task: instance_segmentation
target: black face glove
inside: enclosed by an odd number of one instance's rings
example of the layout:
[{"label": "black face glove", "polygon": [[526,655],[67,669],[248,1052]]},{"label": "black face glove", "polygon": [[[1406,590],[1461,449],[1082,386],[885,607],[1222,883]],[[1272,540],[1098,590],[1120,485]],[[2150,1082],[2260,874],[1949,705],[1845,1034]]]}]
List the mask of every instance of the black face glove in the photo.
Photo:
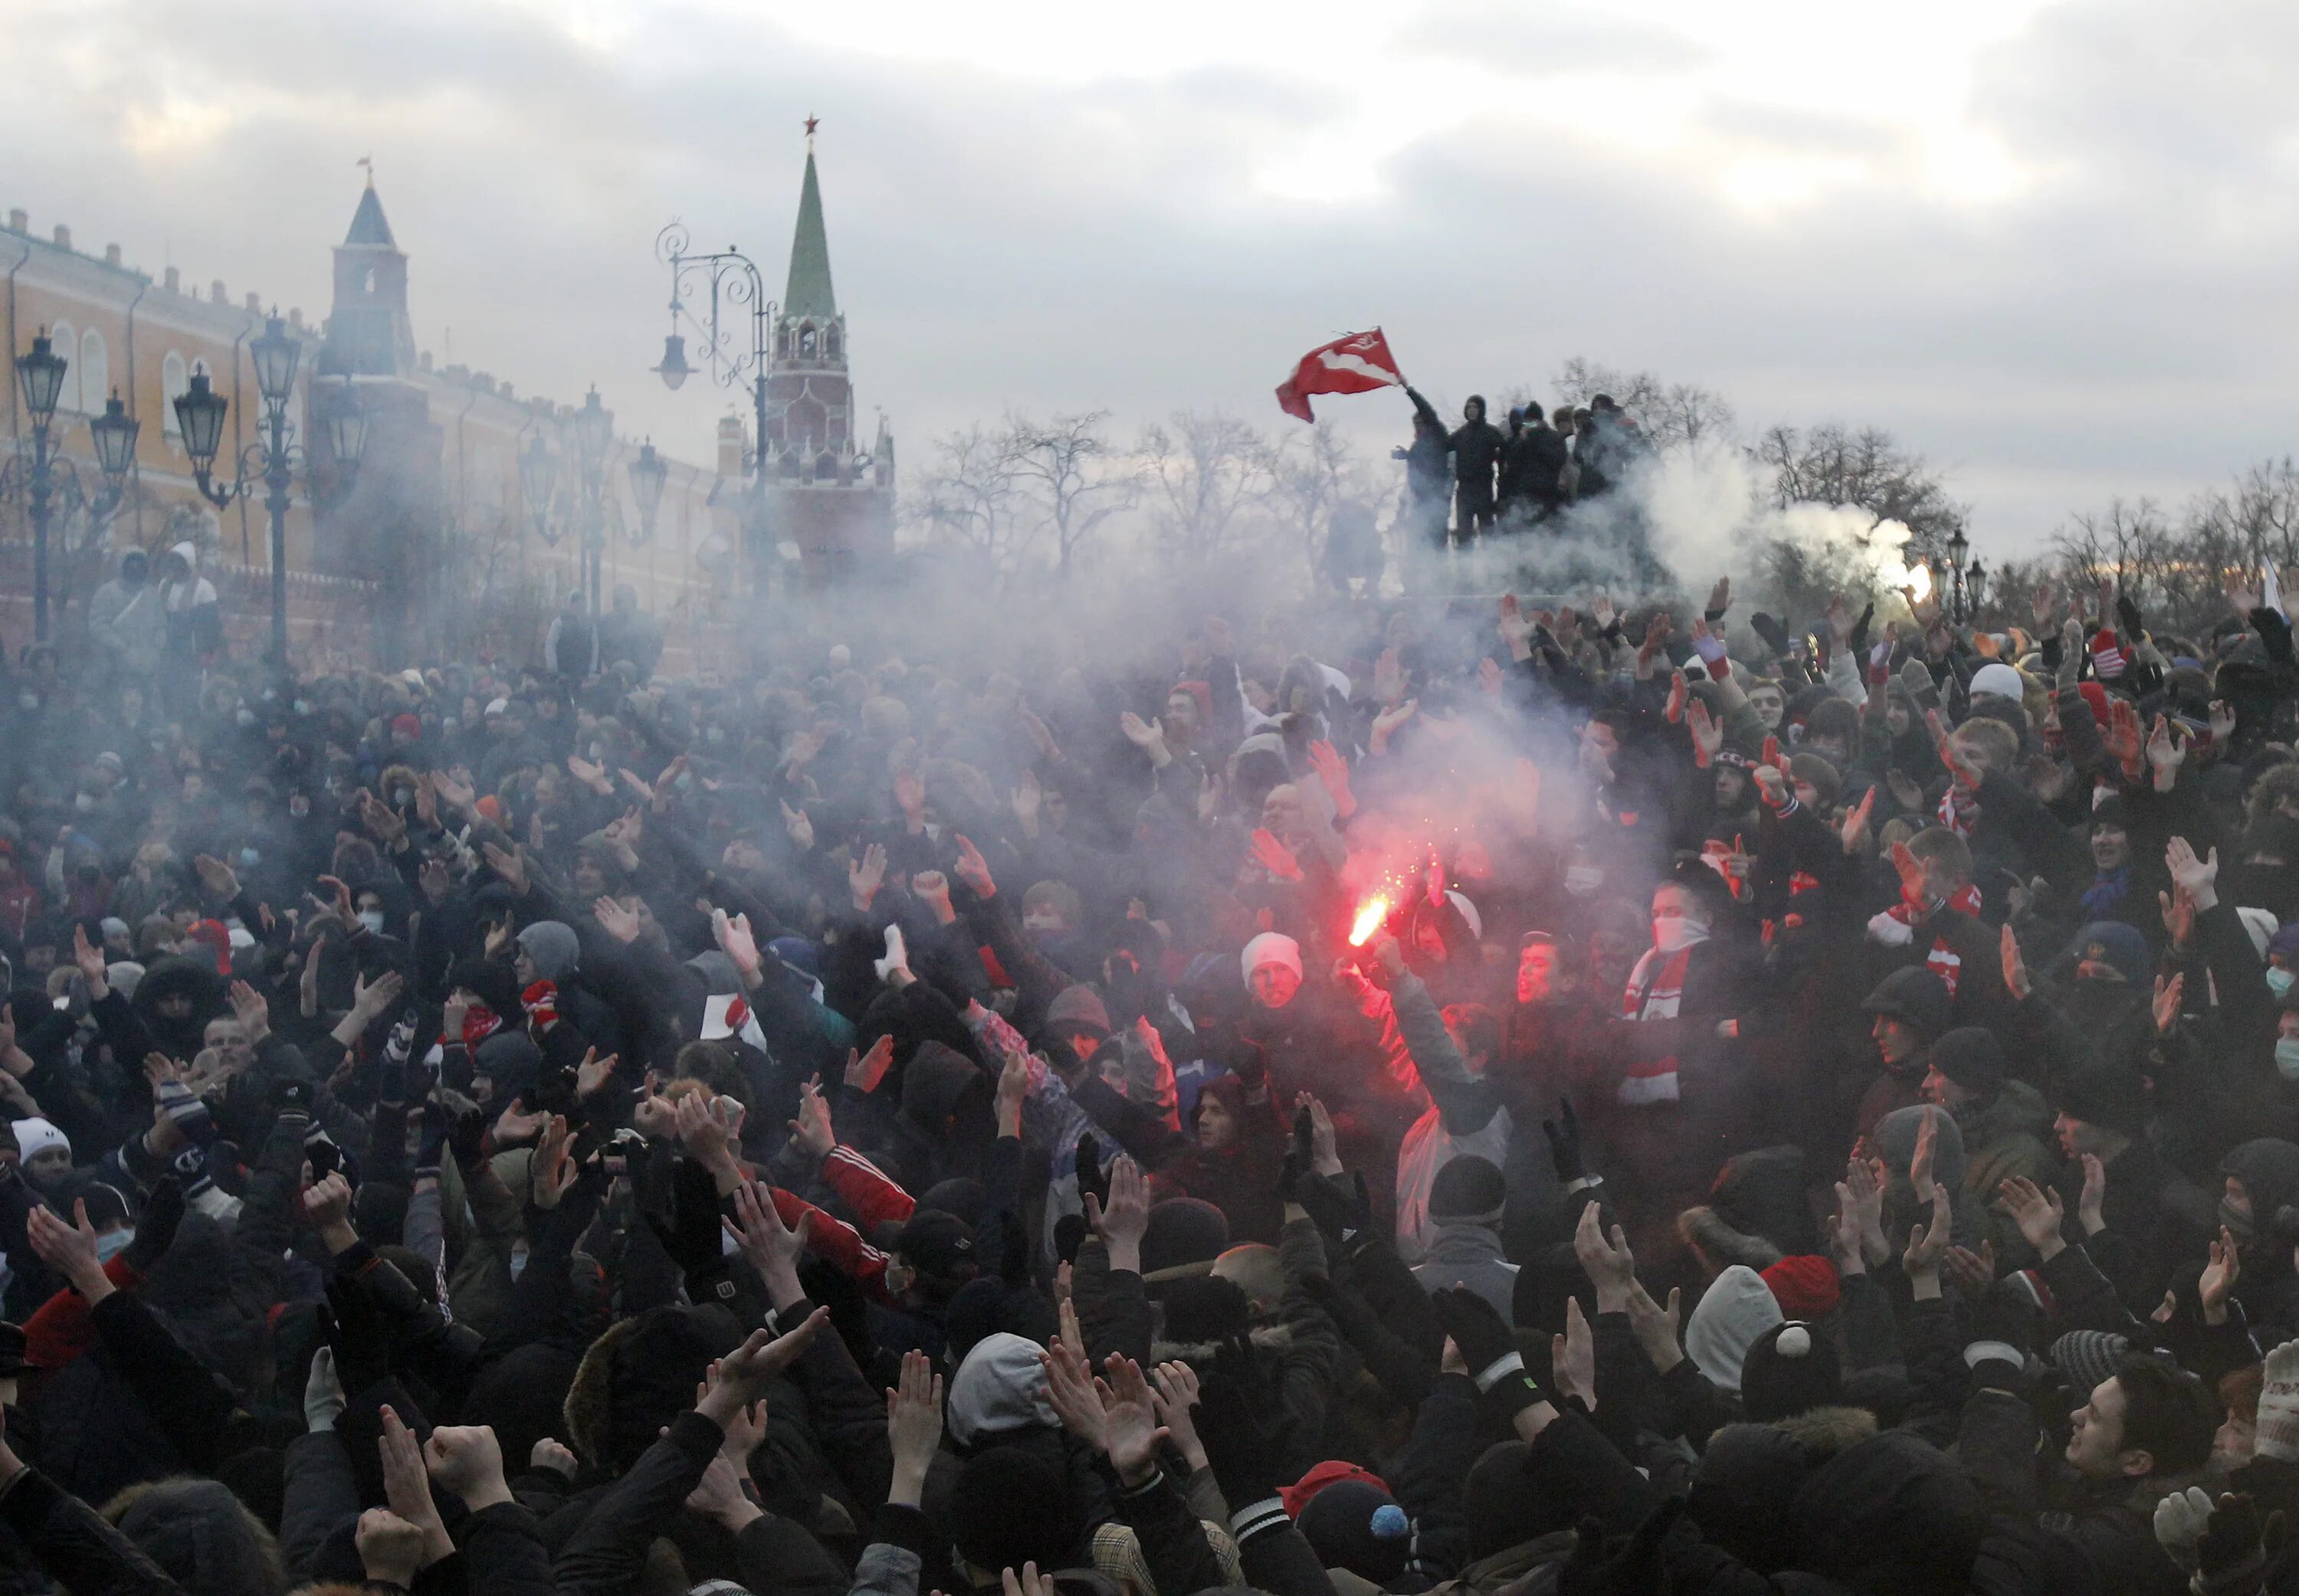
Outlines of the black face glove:
[{"label": "black face glove", "polygon": [[1582,1154],[1581,1128],[1573,1104],[1568,1096],[1560,1098],[1560,1112],[1557,1118],[1542,1120],[1542,1129],[1551,1148],[1554,1165],[1559,1182],[1566,1185],[1586,1178],[1588,1174]]}]

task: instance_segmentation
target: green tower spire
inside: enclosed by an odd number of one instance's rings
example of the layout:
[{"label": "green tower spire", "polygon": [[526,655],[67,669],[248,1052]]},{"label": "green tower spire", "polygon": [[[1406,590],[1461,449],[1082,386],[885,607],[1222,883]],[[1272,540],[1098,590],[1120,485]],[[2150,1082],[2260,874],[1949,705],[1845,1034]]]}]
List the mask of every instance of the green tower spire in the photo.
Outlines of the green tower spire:
[{"label": "green tower spire", "polygon": [[809,144],[784,295],[781,310],[784,317],[809,316],[826,320],[836,314],[820,194],[809,130]]}]

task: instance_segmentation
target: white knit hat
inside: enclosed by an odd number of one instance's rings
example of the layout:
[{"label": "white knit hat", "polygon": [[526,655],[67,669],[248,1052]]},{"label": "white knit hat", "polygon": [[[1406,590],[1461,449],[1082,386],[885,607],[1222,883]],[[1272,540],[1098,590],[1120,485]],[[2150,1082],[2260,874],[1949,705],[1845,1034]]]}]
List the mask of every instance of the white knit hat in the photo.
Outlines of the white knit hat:
[{"label": "white knit hat", "polygon": [[1740,1389],[1743,1368],[1749,1348],[1768,1331],[1786,1319],[1769,1286],[1756,1271],[1742,1264],[1724,1269],[1703,1296],[1685,1326],[1684,1351],[1713,1385],[1733,1393]]},{"label": "white knit hat", "polygon": [[1982,666],[1972,676],[1970,688],[1971,695],[1991,694],[2019,701],[2024,699],[2025,681],[2014,667],[2000,661],[1995,661]]},{"label": "white knit hat", "polygon": [[52,1147],[62,1147],[69,1156],[71,1150],[68,1137],[61,1129],[44,1117],[33,1117],[12,1121],[12,1129],[22,1158],[29,1159]]},{"label": "white knit hat", "polygon": [[1274,931],[1266,931],[1256,936],[1246,944],[1241,955],[1241,969],[1244,978],[1249,982],[1255,970],[1266,964],[1279,964],[1290,969],[1298,980],[1304,975],[1304,966],[1299,945],[1294,939]]}]

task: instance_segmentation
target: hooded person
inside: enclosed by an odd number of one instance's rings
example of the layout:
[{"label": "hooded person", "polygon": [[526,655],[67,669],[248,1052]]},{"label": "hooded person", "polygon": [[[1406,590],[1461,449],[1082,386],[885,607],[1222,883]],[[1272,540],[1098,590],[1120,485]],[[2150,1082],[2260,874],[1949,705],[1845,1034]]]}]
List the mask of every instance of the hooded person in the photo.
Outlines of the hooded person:
[{"label": "hooded person", "polygon": [[280,1547],[273,1535],[222,1482],[212,1478],[176,1477],[129,1487],[106,1503],[104,1516],[174,1581],[186,1596],[278,1596],[290,1584]]},{"label": "hooded person", "polygon": [[116,679],[146,682],[159,666],[166,634],[159,589],[149,579],[150,558],[143,549],[131,546],[121,552],[115,575],[97,589],[88,600],[87,621],[91,639],[103,652]]},{"label": "hooded person", "polygon": [[[2023,1081],[2007,1079],[2002,1048],[1992,1032],[1979,1027],[1962,1027],[1943,1034],[1930,1046],[1922,1089],[1925,1099],[1943,1108],[1958,1126],[1965,1156],[1964,1178],[1953,1197],[1958,1211],[1969,1206],[1989,1213],[2004,1180],[2020,1178],[2047,1186],[2060,1166],[2050,1149],[2053,1115],[2038,1089]],[[1993,1215],[1990,1227],[1999,1259],[2021,1256],[2025,1243],[2009,1216]]]},{"label": "hooded person", "polygon": [[1229,1237],[1236,1242],[1276,1243],[1283,1223],[1282,1203],[1274,1192],[1285,1155],[1284,1133],[1269,1104],[1252,1104],[1246,1084],[1234,1075],[1221,1075],[1205,1082],[1191,1107],[1187,1128],[1191,1140],[1164,1162],[1158,1171],[1158,1183],[1218,1208],[1224,1217]]},{"label": "hooded person", "polygon": [[[545,1038],[546,1052],[578,1058],[585,1046],[595,1047],[602,1055],[622,1052],[627,1039],[614,1009],[591,988],[583,976],[581,939],[572,928],[558,921],[539,921],[527,925],[516,935],[514,968],[524,997],[537,983],[549,982],[551,1014],[571,1028],[573,1036],[554,1046]],[[516,1021],[517,1012],[505,1018]]]},{"label": "hooded person", "polygon": [[1683,1350],[1711,1384],[1727,1393],[1739,1393],[1748,1351],[1761,1337],[1785,1321],[1779,1303],[1759,1273],[1741,1264],[1726,1268],[1707,1288],[1686,1322]]},{"label": "hooded person", "polygon": [[1455,1156],[1438,1171],[1430,1189],[1429,1210],[1434,1230],[1424,1261],[1413,1266],[1412,1274],[1427,1292],[1462,1286],[1487,1301],[1506,1319],[1512,1319],[1519,1267],[1503,1257],[1499,1229],[1508,1191],[1501,1171],[1491,1161],[1473,1153]]},{"label": "hooded person", "polygon": [[1953,1026],[1952,997],[1938,973],[1927,965],[1911,965],[1891,972],[1863,1001],[1860,1011],[1872,1016],[1871,1028],[1882,1068],[1865,1089],[1855,1113],[1855,1134],[1870,1137],[1885,1115],[1920,1104],[1931,1043]]},{"label": "hooded person", "polygon": [[171,667],[196,672],[222,649],[222,633],[217,590],[198,572],[198,550],[188,539],[174,544],[160,562],[159,588],[164,621],[165,655]]}]

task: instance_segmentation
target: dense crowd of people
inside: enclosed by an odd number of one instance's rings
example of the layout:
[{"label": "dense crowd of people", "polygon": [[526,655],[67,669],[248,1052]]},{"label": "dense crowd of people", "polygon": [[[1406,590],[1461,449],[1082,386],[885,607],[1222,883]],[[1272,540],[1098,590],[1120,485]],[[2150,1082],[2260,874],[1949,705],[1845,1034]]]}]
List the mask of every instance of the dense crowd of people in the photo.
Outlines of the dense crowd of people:
[{"label": "dense crowd of people", "polygon": [[[1723,581],[1702,602],[1489,608],[1469,628],[1425,606],[1365,600],[1141,624],[1122,648],[1047,620],[937,633],[920,611],[765,627],[746,676],[660,680],[644,617],[561,617],[547,659],[291,679],[130,626],[74,668],[28,650],[1,738],[0,1578],[18,1591],[240,1596],[378,1588],[444,1596],[808,1596],[1711,1592],[2259,1592],[2299,1585],[2299,698],[2287,614],[2245,591],[2207,636],[2163,636],[2112,591],[1962,626],[1921,601],[1744,617]],[[1531,470],[1477,408],[1460,434],[1423,418],[1431,461],[1470,459],[1538,500],[1596,485]],[[1448,467],[1444,490],[1472,532],[1501,509]]]}]

